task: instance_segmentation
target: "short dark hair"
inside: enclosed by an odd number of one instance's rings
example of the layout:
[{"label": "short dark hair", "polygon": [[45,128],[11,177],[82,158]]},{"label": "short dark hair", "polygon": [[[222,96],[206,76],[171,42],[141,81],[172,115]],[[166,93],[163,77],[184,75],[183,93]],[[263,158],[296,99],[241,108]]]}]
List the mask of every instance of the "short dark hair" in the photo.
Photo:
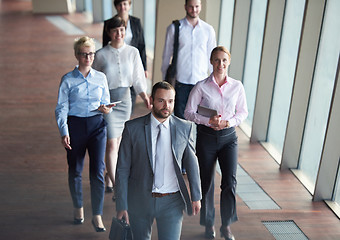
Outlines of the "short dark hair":
[{"label": "short dark hair", "polygon": [[130,4],[131,4],[131,0],[114,0],[113,4],[114,2],[114,6],[116,6],[122,2],[124,1],[128,1],[129,3]]},{"label": "short dark hair", "polygon": [[122,18],[117,15],[116,14],[113,18],[109,19],[106,25],[106,27],[105,31],[109,34],[110,30],[116,28],[124,26],[125,28],[125,22]]},{"label": "short dark hair", "polygon": [[185,5],[187,5],[189,0],[185,0]]},{"label": "short dark hair", "polygon": [[162,81],[158,82],[153,86],[151,96],[154,101],[154,98],[155,94],[158,89],[173,90],[175,93],[175,90],[173,86],[167,82],[165,81]]}]

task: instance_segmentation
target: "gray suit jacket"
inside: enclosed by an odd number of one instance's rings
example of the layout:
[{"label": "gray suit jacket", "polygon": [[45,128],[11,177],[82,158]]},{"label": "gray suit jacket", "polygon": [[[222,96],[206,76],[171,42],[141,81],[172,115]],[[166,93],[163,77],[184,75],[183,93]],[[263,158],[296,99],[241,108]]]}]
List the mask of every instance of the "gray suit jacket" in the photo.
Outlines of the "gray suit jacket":
[{"label": "gray suit jacket", "polygon": [[[150,114],[127,122],[126,121],[119,150],[116,174],[116,183],[115,190],[117,211],[127,210],[135,214],[148,214],[152,208],[153,165],[152,152]],[[198,163],[195,153],[193,130],[193,123],[178,118],[172,115],[170,118],[170,126],[172,146],[171,145],[174,158],[174,166],[180,189],[181,195],[185,204],[186,210],[189,215],[193,214],[191,201],[196,201],[201,200],[201,188]],[[190,196],[181,173],[182,161],[185,169],[186,169],[190,188]]]}]

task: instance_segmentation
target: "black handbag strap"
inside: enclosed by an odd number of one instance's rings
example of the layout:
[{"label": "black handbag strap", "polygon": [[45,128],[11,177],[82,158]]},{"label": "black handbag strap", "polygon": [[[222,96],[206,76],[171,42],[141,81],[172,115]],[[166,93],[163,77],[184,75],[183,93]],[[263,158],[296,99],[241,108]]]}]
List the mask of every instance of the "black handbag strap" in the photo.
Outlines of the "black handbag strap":
[{"label": "black handbag strap", "polygon": [[171,63],[174,66],[176,66],[178,52],[179,42],[179,28],[180,24],[179,20],[174,20],[173,23],[175,27],[174,44],[173,53],[173,57]]}]

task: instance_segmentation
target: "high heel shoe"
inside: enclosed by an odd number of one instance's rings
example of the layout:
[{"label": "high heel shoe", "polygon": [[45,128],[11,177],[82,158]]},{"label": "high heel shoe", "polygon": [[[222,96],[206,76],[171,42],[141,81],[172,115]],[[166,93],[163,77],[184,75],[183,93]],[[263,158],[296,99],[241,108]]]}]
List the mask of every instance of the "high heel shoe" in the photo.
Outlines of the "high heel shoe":
[{"label": "high heel shoe", "polygon": [[73,215],[74,213],[74,218],[73,222],[75,225],[79,225],[84,223],[84,212],[83,207],[79,208],[74,208]]},{"label": "high heel shoe", "polygon": [[108,193],[113,193],[114,192],[114,188],[112,187],[108,187],[107,185],[106,190],[105,192]]},{"label": "high heel shoe", "polygon": [[96,232],[105,232],[106,230],[106,228],[105,227],[101,228],[95,225],[94,220],[92,220],[92,224]]},{"label": "high heel shoe", "polygon": [[112,186],[113,187],[107,186],[110,184],[111,186],[111,181],[109,177],[108,173],[106,173],[104,178],[105,178],[106,189],[105,191],[106,193],[110,193],[114,192],[114,187]]},{"label": "high heel shoe", "polygon": [[84,218],[79,218],[81,219],[74,218],[73,224],[74,222],[75,225],[79,225],[84,223]]},{"label": "high heel shoe", "polygon": [[235,240],[235,238],[231,232],[230,227],[230,226],[225,227],[221,226],[220,230],[221,236],[222,237],[226,240]]}]

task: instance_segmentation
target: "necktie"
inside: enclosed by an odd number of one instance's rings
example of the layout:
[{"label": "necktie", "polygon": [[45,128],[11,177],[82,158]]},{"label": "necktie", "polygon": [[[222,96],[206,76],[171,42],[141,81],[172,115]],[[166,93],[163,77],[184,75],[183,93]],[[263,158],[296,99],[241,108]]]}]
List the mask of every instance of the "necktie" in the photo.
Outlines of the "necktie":
[{"label": "necktie", "polygon": [[164,166],[165,156],[164,152],[165,144],[165,128],[163,124],[162,123],[158,125],[159,130],[157,138],[156,147],[155,163],[154,174],[154,184],[156,188],[160,189],[164,184]]}]

